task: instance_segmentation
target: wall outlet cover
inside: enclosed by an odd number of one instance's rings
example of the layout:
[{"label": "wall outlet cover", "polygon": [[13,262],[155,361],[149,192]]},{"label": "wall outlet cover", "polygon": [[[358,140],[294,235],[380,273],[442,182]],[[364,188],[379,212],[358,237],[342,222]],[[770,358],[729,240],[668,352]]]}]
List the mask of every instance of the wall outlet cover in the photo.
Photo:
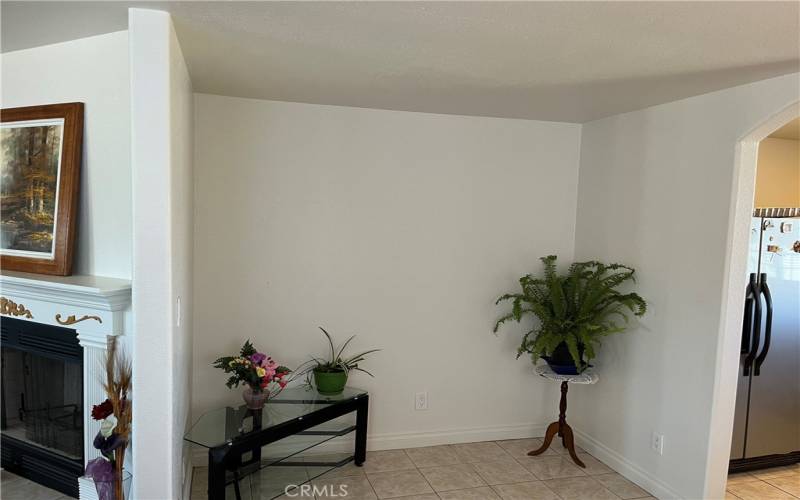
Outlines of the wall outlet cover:
[{"label": "wall outlet cover", "polygon": [[656,453],[663,456],[664,442],[664,436],[655,432],[653,432],[651,436],[651,449]]},{"label": "wall outlet cover", "polygon": [[427,392],[419,392],[415,394],[415,410],[428,410],[428,397]]}]

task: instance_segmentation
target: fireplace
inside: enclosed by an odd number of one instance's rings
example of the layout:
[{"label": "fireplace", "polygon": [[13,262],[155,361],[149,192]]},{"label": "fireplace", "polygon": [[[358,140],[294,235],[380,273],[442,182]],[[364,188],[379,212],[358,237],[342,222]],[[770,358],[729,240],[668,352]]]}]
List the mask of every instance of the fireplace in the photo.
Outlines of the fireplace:
[{"label": "fireplace", "polygon": [[0,323],[2,346],[2,397],[0,431],[2,438],[2,467],[8,470],[74,497],[78,496],[78,479],[82,474],[84,459],[83,353],[75,330],[4,317]]},{"label": "fireplace", "polygon": [[82,475],[86,463],[100,455],[92,444],[101,424],[91,418],[91,408],[106,398],[102,387],[103,363],[109,336],[124,336],[131,319],[131,284],[129,280],[83,275],[61,277],[4,271],[0,275],[0,324],[2,332],[2,415],[0,434],[2,441],[2,466],[34,481],[83,500],[98,500],[94,481]]}]

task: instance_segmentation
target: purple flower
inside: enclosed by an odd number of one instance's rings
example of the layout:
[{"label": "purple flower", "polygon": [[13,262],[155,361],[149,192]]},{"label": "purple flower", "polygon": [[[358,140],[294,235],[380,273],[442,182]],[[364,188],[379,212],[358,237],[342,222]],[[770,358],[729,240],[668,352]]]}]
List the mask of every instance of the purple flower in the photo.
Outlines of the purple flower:
[{"label": "purple flower", "polygon": [[113,460],[115,450],[126,445],[126,440],[117,434],[112,434],[107,438],[102,435],[102,432],[98,432],[93,442],[95,448],[101,451],[102,455],[109,460]]},{"label": "purple flower", "polygon": [[266,355],[262,353],[258,352],[256,352],[250,356],[250,360],[256,365],[260,365],[266,358]]},{"label": "purple flower", "polygon": [[101,457],[88,461],[85,471],[85,476],[94,480],[99,500],[113,500],[114,496],[114,482],[114,466],[106,459]]},{"label": "purple flower", "polygon": [[89,461],[86,466],[85,473],[88,477],[102,481],[109,481],[113,480],[114,470],[113,464],[104,458],[96,458]]}]

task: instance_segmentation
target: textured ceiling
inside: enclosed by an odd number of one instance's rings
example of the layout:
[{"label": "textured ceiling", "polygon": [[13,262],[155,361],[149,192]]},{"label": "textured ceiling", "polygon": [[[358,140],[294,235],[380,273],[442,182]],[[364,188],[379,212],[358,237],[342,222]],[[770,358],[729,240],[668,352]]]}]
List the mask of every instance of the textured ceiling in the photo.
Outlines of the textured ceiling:
[{"label": "textured ceiling", "polygon": [[[171,11],[196,91],[244,97],[414,111],[581,122],[792,72],[800,68],[800,2],[270,2],[177,2],[143,4]],[[121,29],[126,29],[125,10],[132,2],[1,2],[3,52]]]}]

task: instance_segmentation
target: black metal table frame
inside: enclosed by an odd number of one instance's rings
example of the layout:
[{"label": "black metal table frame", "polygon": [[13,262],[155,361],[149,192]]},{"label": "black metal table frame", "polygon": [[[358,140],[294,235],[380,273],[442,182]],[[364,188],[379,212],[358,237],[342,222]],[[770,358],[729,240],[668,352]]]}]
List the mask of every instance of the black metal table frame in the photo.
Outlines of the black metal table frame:
[{"label": "black metal table frame", "polygon": [[[246,465],[260,464],[262,447],[290,436],[299,434],[306,430],[352,412],[356,412],[355,439],[354,456],[339,462],[328,464],[317,463],[316,465],[339,465],[353,460],[357,466],[361,466],[366,459],[366,445],[369,396],[365,394],[343,402],[332,402],[327,406],[313,412],[279,424],[255,431],[224,444],[208,449],[208,499],[213,500],[225,500],[226,472],[231,470],[238,481],[238,470]],[[243,462],[241,457],[252,452],[251,458]],[[322,431],[314,431],[315,434],[328,434]],[[340,433],[331,432],[332,436]],[[276,402],[267,404],[280,404]]]}]

